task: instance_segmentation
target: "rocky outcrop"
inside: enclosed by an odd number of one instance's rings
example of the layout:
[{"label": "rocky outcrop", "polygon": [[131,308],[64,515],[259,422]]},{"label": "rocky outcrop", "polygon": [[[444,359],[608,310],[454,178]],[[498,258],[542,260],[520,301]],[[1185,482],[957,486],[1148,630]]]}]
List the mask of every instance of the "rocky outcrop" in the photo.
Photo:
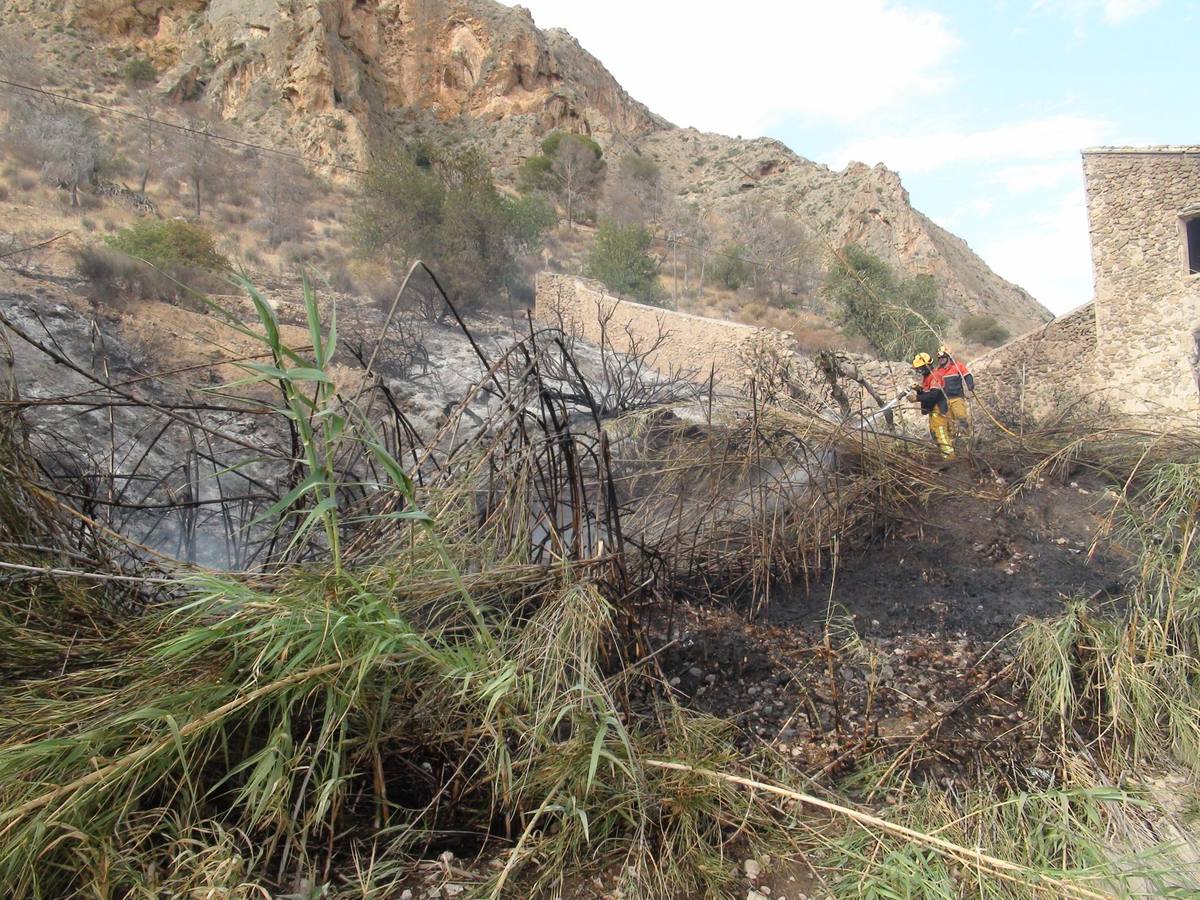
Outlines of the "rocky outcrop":
[{"label": "rocky outcrop", "polygon": [[970,313],[989,313],[1016,334],[1048,322],[1053,316],[1025,290],[999,277],[962,241],[913,208],[898,175],[885,167],[852,163],[839,172],[801,157],[781,143],[772,139],[743,140],[686,129],[659,130],[638,142],[640,150],[656,159],[675,183],[687,186],[682,198],[718,212],[749,202],[798,219],[812,235],[815,249],[827,257],[848,243],[861,245],[905,273],[931,275],[938,283],[943,307],[954,320]]},{"label": "rocky outcrop", "polygon": [[618,130],[632,135],[668,124],[630,97],[603,66],[564,31],[539,31],[527,10],[484,0],[138,0],[122,3],[115,0],[9,0],[0,3],[4,15],[34,15],[90,30],[113,42],[134,44],[164,72],[159,89],[175,102],[201,100],[221,119],[249,126],[331,161],[361,161],[369,134],[401,118],[429,114],[442,121],[467,119],[484,124],[519,118],[530,135],[558,128],[598,135]]}]

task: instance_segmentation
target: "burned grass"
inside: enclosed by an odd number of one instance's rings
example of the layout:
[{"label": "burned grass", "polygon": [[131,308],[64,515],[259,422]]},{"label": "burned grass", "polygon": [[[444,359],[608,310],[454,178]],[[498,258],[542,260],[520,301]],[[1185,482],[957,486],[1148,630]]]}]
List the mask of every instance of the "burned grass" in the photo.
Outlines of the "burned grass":
[{"label": "burned grass", "polygon": [[1130,555],[1104,533],[1119,493],[1098,477],[1082,472],[1014,490],[1014,483],[981,466],[975,472],[965,467],[944,476],[951,488],[926,504],[914,503],[874,529],[852,536],[843,543],[838,563],[807,584],[800,580],[776,590],[769,612],[771,621],[820,631],[830,609],[850,618],[856,631],[870,637],[932,634],[996,642],[1013,632],[1026,617],[1043,618],[1060,614],[1070,600],[1090,596],[1096,604],[1122,591]]},{"label": "burned grass", "polygon": [[[479,413],[467,397],[432,441],[415,448],[397,410],[377,393],[369,362],[349,397],[331,379],[337,330],[307,293],[308,348],[288,346],[268,304],[246,285],[260,321],[230,325],[261,345],[265,359],[242,361],[246,379],[271,390],[289,441],[255,462],[252,478],[272,496],[240,510],[246,570],[217,572],[166,558],[122,537],[102,502],[83,509],[35,463],[18,416],[7,416],[0,452],[0,536],[5,548],[0,615],[8,681],[0,696],[0,876],[16,895],[324,893],[331,896],[391,896],[447,849],[491,858],[463,888],[484,896],[554,895],[599,873],[624,897],[721,896],[741,890],[736,860],[763,855],[802,858],[834,893],[999,894],[1092,897],[1157,873],[1140,861],[1111,860],[1096,850],[1125,797],[1062,781],[1067,764],[1028,747],[1051,723],[1024,726],[1007,681],[1018,671],[1033,697],[1054,696],[1027,673],[1054,672],[1059,685],[1077,678],[1079,640],[1067,634],[1062,668],[1013,663],[976,641],[873,643],[830,615],[818,634],[748,621],[716,601],[734,599],[753,618],[776,603],[775,585],[825,576],[851,536],[866,534],[955,487],[928,470],[919,445],[831,422],[808,411],[729,400],[693,411],[604,408],[560,335],[537,330],[491,357],[480,349]],[[198,435],[213,433],[206,408],[232,405],[242,385],[225,384],[179,409],[148,402],[146,410]],[[93,372],[89,402],[135,402]],[[968,793],[969,772],[995,796]],[[1080,711],[1062,703],[1043,707],[1064,718]],[[1021,766],[1000,779],[1002,752]]]}]

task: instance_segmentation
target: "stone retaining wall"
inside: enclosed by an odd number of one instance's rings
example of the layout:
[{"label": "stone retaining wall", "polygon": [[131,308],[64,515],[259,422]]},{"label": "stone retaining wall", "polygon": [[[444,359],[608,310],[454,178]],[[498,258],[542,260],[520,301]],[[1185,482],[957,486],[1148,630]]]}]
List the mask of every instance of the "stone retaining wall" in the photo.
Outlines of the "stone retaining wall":
[{"label": "stone retaining wall", "polygon": [[1034,421],[1063,411],[1082,402],[1092,405],[1105,401],[1102,383],[1097,374],[1097,351],[1095,306],[1089,303],[1009,342],[972,362],[978,396],[1002,422]]},{"label": "stone retaining wall", "polygon": [[[821,407],[834,406],[830,388],[814,359],[798,350],[793,339],[782,331],[697,316],[640,304],[615,297],[597,282],[570,275],[540,273],[536,283],[535,319],[596,344],[603,342],[623,353],[646,348],[661,333],[665,338],[649,361],[661,374],[680,375],[705,383],[712,373],[719,387],[731,392],[745,391],[751,378],[757,382],[760,398],[776,390],[798,391]],[[887,401],[912,382],[912,371],[907,363],[883,361],[853,354],[842,354]],[[840,383],[854,412],[877,409],[875,401],[856,383],[841,378]],[[897,413],[901,422],[923,432],[921,419],[902,410]]]},{"label": "stone retaining wall", "polygon": [[[814,358],[802,353],[783,332],[686,314],[622,300],[607,292],[601,284],[575,276],[545,273],[538,275],[535,317],[598,345],[603,340],[622,353],[646,346],[661,333],[665,339],[650,362],[661,372],[706,381],[712,371],[722,389],[744,390],[751,375],[767,393],[775,388],[771,375],[786,366],[786,381],[822,406],[836,404]],[[965,360],[976,375],[977,394],[997,418],[1006,423],[1029,422],[1052,415],[1079,401],[1097,398],[1101,386],[1096,375],[1096,324],[1091,303],[1018,338],[976,360]],[[914,381],[908,361],[885,361],[854,354],[841,354],[883,398],[890,399]],[[869,411],[877,405],[856,383],[840,380],[854,411]],[[923,433],[924,421],[905,404],[898,413],[904,429]]]},{"label": "stone retaining wall", "polygon": [[653,363],[664,374],[686,373],[696,380],[707,380],[711,371],[719,382],[728,386],[743,384],[746,378],[747,357],[753,354],[754,345],[776,340],[782,332],[682,313],[620,299],[608,292],[597,282],[570,275],[539,273],[536,282],[535,318],[542,322],[558,326],[565,332],[598,345],[605,341],[615,350],[628,352],[647,347],[661,334],[664,338],[655,353]]}]

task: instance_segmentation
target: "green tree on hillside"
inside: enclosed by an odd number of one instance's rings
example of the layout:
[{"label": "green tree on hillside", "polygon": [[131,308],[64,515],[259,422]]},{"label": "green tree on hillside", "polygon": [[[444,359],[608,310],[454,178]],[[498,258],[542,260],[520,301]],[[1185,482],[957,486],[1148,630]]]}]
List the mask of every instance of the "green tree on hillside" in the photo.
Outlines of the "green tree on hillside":
[{"label": "green tree on hillside", "polygon": [[601,207],[604,217],[623,225],[636,224],[648,224],[657,225],[661,223],[668,193],[664,185],[660,167],[654,160],[638,153],[626,153],[615,168],[609,171],[605,179]]},{"label": "green tree on hillside", "polygon": [[[554,217],[543,199],[537,195],[514,199],[498,191],[486,160],[475,150],[456,152],[425,146],[410,148],[394,143],[377,151],[360,185],[360,202],[351,227],[360,252],[397,268],[407,268],[416,258],[425,261],[437,274],[453,302],[468,307],[482,305],[506,290],[516,275],[518,256],[535,248]],[[436,304],[431,307],[439,317],[446,312]]]},{"label": "green tree on hillside", "polygon": [[859,247],[850,244],[839,256],[825,278],[822,292],[837,308],[837,320],[846,333],[864,337],[881,357],[892,359],[909,358],[919,350],[932,351],[936,348],[948,323],[946,317],[939,309],[936,283],[930,275],[919,275],[912,278],[900,278],[882,259]]},{"label": "green tree on hillside", "polygon": [[737,290],[744,284],[750,275],[750,267],[745,258],[746,251],[742,245],[737,243],[731,243],[724,246],[718,254],[713,266],[713,276],[718,284],[730,290]]},{"label": "green tree on hillside", "polygon": [[542,153],[526,159],[522,164],[518,173],[518,186],[523,192],[544,191],[553,193],[559,197],[564,206],[568,223],[572,228],[578,219],[582,202],[591,197],[602,182],[605,168],[602,148],[589,136],[556,131],[543,140],[541,146]]},{"label": "green tree on hillside", "polygon": [[601,281],[613,292],[644,302],[658,304],[662,302],[663,290],[658,280],[657,263],[647,254],[653,238],[645,227],[638,225],[622,226],[610,221],[604,221],[599,228],[586,265],[586,274]]},{"label": "green tree on hillside", "polygon": [[959,323],[960,332],[965,340],[983,344],[989,346],[998,346],[1007,341],[1010,336],[1009,330],[997,322],[994,317],[986,314],[968,314]]},{"label": "green tree on hillside", "polygon": [[518,169],[518,177],[517,181],[518,189],[524,193],[537,192],[554,193],[556,187],[550,159],[543,154],[536,154],[525,159]]},{"label": "green tree on hillside", "polygon": [[415,258],[432,259],[440,230],[442,209],[445,201],[445,185],[430,163],[422,157],[423,164],[418,163],[418,153],[399,143],[392,143],[374,152],[367,172],[359,184],[360,201],[352,222],[352,233],[360,254],[388,260],[405,269]]}]

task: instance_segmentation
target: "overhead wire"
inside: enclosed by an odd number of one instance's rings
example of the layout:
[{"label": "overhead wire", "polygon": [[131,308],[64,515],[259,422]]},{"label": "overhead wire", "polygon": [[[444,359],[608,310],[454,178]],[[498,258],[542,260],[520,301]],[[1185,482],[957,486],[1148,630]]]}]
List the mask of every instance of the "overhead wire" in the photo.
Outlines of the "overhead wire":
[{"label": "overhead wire", "polygon": [[280,148],[255,143],[216,132],[133,112],[114,106],[80,98],[0,77],[1,86],[76,104],[106,113],[160,126],[240,147],[268,153],[317,166],[322,166],[362,175],[367,174],[365,170],[343,163],[331,162]]}]

